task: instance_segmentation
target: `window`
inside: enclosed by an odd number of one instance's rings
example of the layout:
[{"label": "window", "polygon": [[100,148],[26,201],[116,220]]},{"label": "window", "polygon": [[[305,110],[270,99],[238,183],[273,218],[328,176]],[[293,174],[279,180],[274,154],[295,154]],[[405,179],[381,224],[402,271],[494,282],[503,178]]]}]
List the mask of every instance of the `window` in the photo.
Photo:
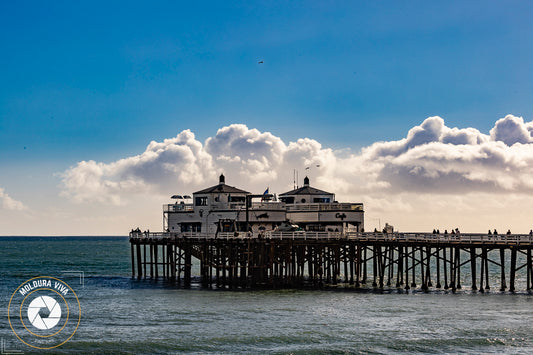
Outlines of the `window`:
[{"label": "window", "polygon": [[182,223],[181,226],[181,232],[201,232],[201,223]]},{"label": "window", "polygon": [[324,226],[323,226],[316,224],[309,224],[311,225],[307,225],[306,228],[307,231],[316,231],[314,232],[324,231]]},{"label": "window", "polygon": [[294,202],[294,197],[282,197],[284,198],[280,198],[281,202],[283,202],[287,204],[293,204]]},{"label": "window", "polygon": [[245,196],[231,196],[227,199],[229,199],[229,202],[240,202],[244,203],[246,199]]},{"label": "window", "polygon": [[198,206],[207,206],[208,198],[207,196],[203,197],[196,197],[195,201],[195,205]]},{"label": "window", "polygon": [[330,198],[314,198],[313,201],[315,203],[328,203],[330,202]]}]

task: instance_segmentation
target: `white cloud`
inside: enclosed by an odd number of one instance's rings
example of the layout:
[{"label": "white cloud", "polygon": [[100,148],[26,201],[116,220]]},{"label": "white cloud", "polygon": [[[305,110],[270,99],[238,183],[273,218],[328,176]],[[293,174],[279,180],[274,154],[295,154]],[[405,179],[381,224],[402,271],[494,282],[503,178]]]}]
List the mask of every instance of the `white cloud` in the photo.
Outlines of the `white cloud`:
[{"label": "white cloud", "polygon": [[132,196],[147,194],[169,195],[176,193],[185,194],[217,183],[218,175],[223,172],[227,183],[254,192],[262,192],[266,186],[279,193],[292,188],[293,169],[299,169],[301,181],[305,173],[310,174],[314,186],[337,193],[339,200],[366,200],[378,203],[395,195],[403,197],[395,202],[403,204],[410,211],[405,193],[463,197],[474,193],[491,194],[496,193],[533,194],[533,122],[524,122],[523,118],[509,115],[497,121],[488,135],[473,128],[449,128],[441,117],[430,117],[408,131],[405,138],[396,141],[376,142],[357,153],[337,152],[312,139],[304,138],[288,143],[269,132],[261,132],[241,124],[234,124],[220,129],[202,144],[189,129],[161,142],[151,142],[143,153],[106,164],[93,161],[83,161],[63,173],[63,194],[77,201],[95,201],[114,204],[124,203]]},{"label": "white cloud", "polygon": [[253,176],[255,181],[265,181],[276,179],[278,170],[277,165],[283,160],[283,156],[287,148],[283,141],[269,132],[262,133],[255,129],[249,129],[245,125],[239,124],[235,124],[219,129],[215,136],[207,139],[205,145],[205,152],[213,158],[215,170],[222,172],[233,172],[233,174],[237,174],[240,181],[245,181]]},{"label": "white cloud", "polygon": [[502,118],[497,121],[494,127],[490,132],[491,138],[496,141],[501,141],[510,147],[516,143],[527,144],[533,142],[533,122],[524,123],[523,117],[516,117],[508,114],[505,118]]},{"label": "white cloud", "polygon": [[0,188],[0,205],[3,209],[19,211],[26,210],[27,208],[22,202],[15,200],[8,195],[3,188]]},{"label": "white cloud", "polygon": [[152,141],[142,154],[126,158],[107,164],[90,161],[82,161],[62,174],[63,190],[63,195],[72,198],[75,202],[94,201],[116,204],[121,204],[131,195],[139,195],[154,192],[162,192],[169,193],[178,186],[195,186],[204,183],[206,174],[213,169],[212,158],[195,138],[194,134],[189,130],[185,130],[173,138],[158,142]]},{"label": "white cloud", "polygon": [[419,126],[412,128],[404,139],[397,141],[375,143],[364,149],[358,157],[364,166],[375,173],[370,179],[384,188],[390,193],[398,193],[405,191],[458,194],[478,191],[487,192],[508,192],[533,193],[533,145],[526,139],[532,123],[524,123],[523,119],[509,115],[497,121],[490,135],[485,135],[473,128],[460,129],[446,127],[441,117],[430,117]]}]

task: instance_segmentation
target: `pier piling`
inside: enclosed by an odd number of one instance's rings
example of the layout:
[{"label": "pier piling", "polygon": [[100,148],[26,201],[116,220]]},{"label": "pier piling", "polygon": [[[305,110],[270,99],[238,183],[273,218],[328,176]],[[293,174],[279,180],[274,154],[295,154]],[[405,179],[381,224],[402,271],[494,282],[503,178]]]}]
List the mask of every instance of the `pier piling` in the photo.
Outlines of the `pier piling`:
[{"label": "pier piling", "polygon": [[[500,292],[507,289],[506,278],[509,277],[509,291],[514,292],[520,287],[528,291],[533,289],[533,263],[532,252],[533,244],[530,236],[521,235],[501,236],[489,239],[481,235],[462,235],[453,239],[446,235],[360,233],[349,235],[338,233],[273,233],[252,237],[245,233],[240,236],[230,233],[212,236],[177,233],[139,233],[131,232],[130,239],[132,277],[140,278],[161,279],[174,282],[183,282],[183,286],[189,287],[193,280],[193,258],[198,263],[200,282],[203,287],[232,288],[266,288],[301,287],[310,288],[335,287],[362,288],[369,279],[373,288],[421,289],[428,292],[432,288],[457,291],[467,282],[472,290],[482,292],[490,290],[490,280],[500,282]],[[510,253],[509,269],[507,274],[505,253]],[[518,272],[526,275],[517,277]],[[518,285],[519,279],[524,285]]]}]

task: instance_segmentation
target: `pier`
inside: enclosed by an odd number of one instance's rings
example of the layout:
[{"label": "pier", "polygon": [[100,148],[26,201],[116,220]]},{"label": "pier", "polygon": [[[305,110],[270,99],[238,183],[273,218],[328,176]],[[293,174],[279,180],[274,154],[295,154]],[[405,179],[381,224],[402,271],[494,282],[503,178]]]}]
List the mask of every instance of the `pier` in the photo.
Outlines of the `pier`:
[{"label": "pier", "polygon": [[191,286],[193,258],[198,261],[201,286],[232,289],[281,288],[395,288],[405,290],[420,289],[425,291],[442,289],[454,291],[465,288],[480,292],[495,289],[501,291],[531,291],[533,287],[533,263],[532,258],[533,236],[520,234],[501,235],[473,234],[324,232],[266,232],[255,235],[244,232],[205,234],[195,232],[173,233],[132,232],[130,234],[132,276],[138,278],[161,279],[182,284],[186,287]]}]

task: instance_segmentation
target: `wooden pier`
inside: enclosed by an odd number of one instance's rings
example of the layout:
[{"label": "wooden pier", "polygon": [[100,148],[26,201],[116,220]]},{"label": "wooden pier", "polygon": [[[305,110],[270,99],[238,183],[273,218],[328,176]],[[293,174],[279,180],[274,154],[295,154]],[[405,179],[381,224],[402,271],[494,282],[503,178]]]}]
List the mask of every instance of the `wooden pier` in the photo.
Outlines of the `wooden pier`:
[{"label": "wooden pier", "polygon": [[233,288],[321,288],[327,287],[419,289],[423,290],[438,289],[455,291],[464,287],[481,292],[494,288],[500,291],[531,291],[533,287],[533,264],[532,259],[533,235],[517,235],[393,233],[268,232],[255,236],[244,233],[219,233],[215,236],[198,233],[165,233],[131,232],[130,236],[132,277],[159,279],[182,283],[186,287],[191,285],[193,258],[198,260],[194,265],[199,265],[200,282],[204,287]]}]

